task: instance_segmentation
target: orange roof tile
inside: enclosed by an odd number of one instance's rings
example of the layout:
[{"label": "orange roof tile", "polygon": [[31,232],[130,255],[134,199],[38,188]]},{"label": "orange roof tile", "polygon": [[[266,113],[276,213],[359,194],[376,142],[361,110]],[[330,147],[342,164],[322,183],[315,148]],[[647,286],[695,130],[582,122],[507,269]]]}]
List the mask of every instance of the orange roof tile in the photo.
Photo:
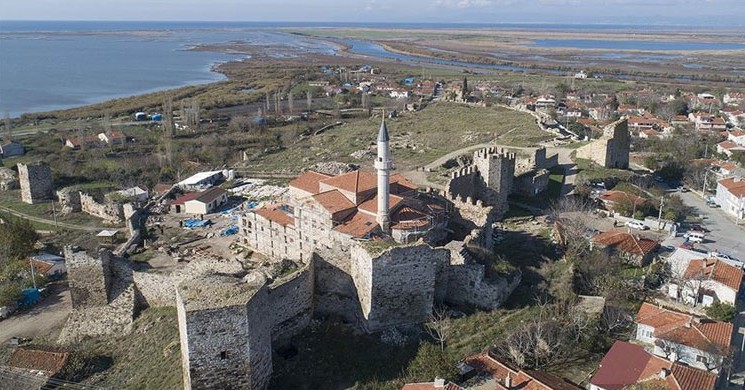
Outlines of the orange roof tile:
[{"label": "orange roof tile", "polygon": [[498,383],[504,383],[507,376],[511,376],[513,387],[523,390],[578,390],[582,388],[560,378],[542,371],[527,370],[521,371],[492,356],[487,352],[471,356],[464,359],[464,363],[473,368],[476,372],[486,374],[492,377]]},{"label": "orange roof tile", "polygon": [[645,199],[634,194],[623,191],[613,190],[608,191],[599,196],[599,199],[605,202],[617,203],[628,202],[633,202],[639,205],[645,203],[646,201]]},{"label": "orange roof tile", "polygon": [[740,269],[717,259],[697,259],[690,262],[685,272],[684,277],[688,278],[699,277],[703,277],[709,280],[716,281],[736,291],[739,291],[743,280],[743,271]]},{"label": "orange roof tile", "polygon": [[340,233],[356,238],[364,238],[370,233],[378,227],[378,225],[375,218],[362,213],[357,212],[349,219],[345,222],[335,227],[334,230]]},{"label": "orange roof tile", "polygon": [[627,232],[620,230],[613,230],[604,232],[593,237],[592,241],[603,246],[616,248],[618,250],[623,252],[641,256],[646,256],[655,250],[658,246],[659,242],[649,239],[637,237]]},{"label": "orange roof tile", "polygon": [[31,261],[35,270],[40,274],[46,275],[49,270],[54,267],[54,264],[50,264],[49,262],[41,261],[32,259]]},{"label": "orange roof tile", "polygon": [[55,352],[21,348],[17,348],[12,354],[6,364],[8,366],[30,370],[39,371],[48,376],[52,376],[58,373],[64,366],[67,361],[69,354],[68,352]]},{"label": "orange roof tile", "polygon": [[377,188],[377,175],[370,172],[365,172],[357,170],[352,172],[322,180],[321,183],[328,185],[337,189],[357,194],[373,189]]},{"label": "orange roof tile", "polygon": [[317,172],[313,171],[307,171],[289,183],[289,187],[293,187],[312,194],[316,194],[320,191],[319,186],[319,182],[326,179],[331,178],[332,176]]},{"label": "orange roof tile", "polygon": [[691,321],[691,316],[689,315],[665,309],[661,307],[644,302],[640,308],[636,316],[636,322],[642,324],[650,326],[656,329],[671,329],[685,324]]},{"label": "orange roof tile", "polygon": [[[377,214],[377,197],[372,197],[358,206],[359,210],[373,214]],[[389,210],[393,210],[402,202],[404,198],[396,195],[390,195],[389,200]]]},{"label": "orange roof tile", "polygon": [[312,196],[316,201],[328,211],[333,214],[342,211],[353,209],[356,206],[350,200],[337,190],[332,190],[317,194]]},{"label": "orange roof tile", "polygon": [[745,179],[740,179],[734,178],[729,178],[718,181],[718,183],[725,187],[730,193],[736,197],[745,197]]},{"label": "orange roof tile", "polygon": [[281,210],[276,206],[266,206],[261,208],[254,210],[255,213],[270,221],[274,222],[283,226],[294,225],[295,221],[294,217],[289,215],[285,212]]},{"label": "orange roof tile", "polygon": [[675,342],[684,345],[700,349],[707,349],[709,345],[713,344],[726,349],[731,342],[733,327],[731,323],[707,320],[697,320],[691,315],[681,313],[666,309],[644,302],[637,315],[635,322],[653,327],[655,337]]},{"label": "orange roof tile", "polygon": [[671,372],[673,378],[674,378],[681,390],[713,390],[716,384],[717,378],[715,374],[682,365],[677,363],[672,365]]},{"label": "orange roof tile", "polygon": [[417,383],[405,384],[401,390],[464,390],[466,389],[451,382],[447,382],[444,387],[435,387],[434,381],[429,383]]},{"label": "orange roof tile", "polygon": [[429,223],[428,215],[425,213],[408,206],[404,206],[392,213],[391,217],[392,227],[401,230],[420,228],[428,225]]}]

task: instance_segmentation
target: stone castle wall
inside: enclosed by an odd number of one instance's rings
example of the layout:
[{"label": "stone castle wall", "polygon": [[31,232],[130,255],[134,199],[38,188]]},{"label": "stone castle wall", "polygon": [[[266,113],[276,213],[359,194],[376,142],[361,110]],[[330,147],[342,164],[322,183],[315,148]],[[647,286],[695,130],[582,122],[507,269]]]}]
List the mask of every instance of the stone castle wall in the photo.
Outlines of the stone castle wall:
[{"label": "stone castle wall", "polygon": [[58,201],[60,205],[60,213],[63,215],[67,215],[74,212],[78,212],[82,211],[80,192],[76,189],[71,187],[67,187],[57,191],[56,193]]},{"label": "stone castle wall", "polygon": [[394,247],[374,256],[361,246],[354,246],[351,251],[352,259],[352,274],[361,304],[365,328],[370,332],[393,326],[426,322],[431,315],[434,300],[436,275],[442,263],[449,261],[449,251],[443,248],[435,249],[427,245],[418,245],[405,247]]},{"label": "stone castle wall", "polygon": [[526,196],[535,196],[546,190],[548,187],[550,179],[550,171],[543,169],[539,170],[530,171],[516,177],[515,178],[514,192]]},{"label": "stone castle wall", "polygon": [[357,323],[361,317],[361,310],[356,288],[352,275],[352,266],[350,250],[331,250],[320,248],[313,253],[313,262],[315,269],[315,314],[322,317],[334,316],[343,318],[346,322]]},{"label": "stone castle wall", "polygon": [[627,119],[622,119],[611,124],[604,129],[604,135],[600,138],[583,147],[577,149],[576,158],[588,159],[606,168],[612,168],[627,169],[629,165],[630,137]]},{"label": "stone castle wall", "polygon": [[267,389],[272,371],[271,331],[271,316],[266,314],[270,303],[266,281],[261,275],[252,274],[243,279],[230,276],[211,275],[182,283],[177,290],[177,310],[181,342],[184,389]]},{"label": "stone castle wall", "polygon": [[28,165],[18,163],[19,181],[21,191],[21,198],[23,202],[31,204],[39,203],[53,199],[53,188],[52,173],[49,166],[42,164]]},{"label": "stone castle wall", "polygon": [[109,301],[109,293],[112,283],[111,268],[111,258],[110,253],[102,251],[98,258],[91,257],[85,252],[73,252],[70,247],[65,247],[64,252],[72,303],[74,308],[81,308],[107,305]]},{"label": "stone castle wall", "polygon": [[474,306],[486,310],[494,310],[501,306],[519,284],[521,280],[521,275],[517,273],[507,278],[488,278],[485,272],[485,268],[482,264],[474,263],[469,263],[460,265],[451,265],[447,270],[448,284],[446,300],[450,304]]},{"label": "stone castle wall", "polygon": [[122,205],[114,203],[106,203],[102,204],[97,202],[93,197],[80,191],[80,200],[82,213],[83,212],[99,218],[103,219],[105,223],[116,224],[123,222],[124,218],[123,209]]},{"label": "stone castle wall", "polygon": [[286,340],[299,333],[307,327],[313,315],[314,291],[314,265],[310,263],[300,270],[273,282],[269,287],[269,303],[272,315],[272,340]]}]

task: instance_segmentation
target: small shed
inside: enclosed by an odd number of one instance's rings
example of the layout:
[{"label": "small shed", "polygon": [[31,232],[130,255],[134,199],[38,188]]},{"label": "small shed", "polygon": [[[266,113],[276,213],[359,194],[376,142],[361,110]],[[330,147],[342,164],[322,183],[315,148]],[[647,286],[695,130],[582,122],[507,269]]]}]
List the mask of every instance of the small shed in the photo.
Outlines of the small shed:
[{"label": "small shed", "polygon": [[22,156],[25,154],[25,150],[23,146],[19,143],[15,141],[10,140],[5,142],[0,142],[0,157],[7,158],[17,156]]},{"label": "small shed", "polygon": [[102,242],[112,244],[116,242],[117,242],[119,235],[119,231],[117,230],[103,230],[97,234],[97,236]]},{"label": "small shed", "polygon": [[30,256],[31,263],[36,271],[37,272],[48,277],[60,277],[66,273],[66,266],[64,257],[59,256],[47,253],[41,253]]}]

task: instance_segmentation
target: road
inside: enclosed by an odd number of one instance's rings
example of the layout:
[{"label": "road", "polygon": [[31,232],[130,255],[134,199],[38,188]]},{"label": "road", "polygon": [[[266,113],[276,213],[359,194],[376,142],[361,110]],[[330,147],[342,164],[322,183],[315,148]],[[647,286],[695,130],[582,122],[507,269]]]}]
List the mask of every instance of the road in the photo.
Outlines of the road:
[{"label": "road", "polygon": [[27,338],[34,338],[50,335],[50,332],[64,324],[72,308],[69,289],[66,282],[59,282],[48,285],[50,292],[42,301],[31,309],[27,311],[18,312],[10,317],[0,322],[0,344],[3,344],[15,336]]},{"label": "road", "polygon": [[82,226],[60,222],[55,222],[54,220],[50,220],[42,218],[19,212],[10,208],[4,206],[0,206],[0,211],[6,212],[15,216],[30,220],[30,221],[37,222],[49,225],[72,230],[93,231],[100,231],[104,229],[115,230],[123,231],[125,229],[119,228],[91,227],[87,226]]}]

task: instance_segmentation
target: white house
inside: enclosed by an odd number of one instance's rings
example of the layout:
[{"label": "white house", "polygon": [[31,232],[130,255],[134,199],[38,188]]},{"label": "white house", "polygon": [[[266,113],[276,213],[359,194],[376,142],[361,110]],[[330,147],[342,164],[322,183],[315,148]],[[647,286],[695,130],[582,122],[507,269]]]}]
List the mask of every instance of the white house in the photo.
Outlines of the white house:
[{"label": "white house", "polygon": [[121,190],[113,193],[122,197],[130,199],[137,202],[144,202],[148,200],[148,192],[143,189],[139,187],[132,187],[132,188]]},{"label": "white house", "polygon": [[122,144],[126,143],[126,136],[120,131],[113,131],[108,134],[106,133],[98,133],[98,139],[103,142],[114,145],[115,144]]},{"label": "white house", "polygon": [[728,140],[733,142],[738,145],[743,146],[745,146],[745,130],[739,129],[733,129],[732,131],[728,132],[727,137]]},{"label": "white house", "polygon": [[717,181],[716,198],[716,203],[721,206],[722,210],[731,216],[739,220],[745,219],[745,181],[740,177],[731,177]]},{"label": "white house", "polygon": [[744,275],[739,262],[716,259],[701,258],[706,256],[699,252],[679,248],[667,259],[672,275],[672,281],[668,283],[668,297],[695,306],[708,306],[715,302],[724,302],[735,306]]},{"label": "white house", "polygon": [[66,273],[66,266],[64,257],[59,256],[47,253],[40,253],[31,256],[30,260],[34,267],[34,270],[48,277],[60,276]]},{"label": "white house", "polygon": [[643,303],[637,314],[635,321],[637,328],[635,339],[650,346],[654,355],[665,358],[670,361],[683,363],[698,369],[718,372],[725,356],[727,356],[732,339],[734,327],[732,323],[697,318],[691,315],[677,312],[647,303]]},{"label": "white house", "polygon": [[202,215],[211,213],[218,209],[222,205],[227,202],[227,195],[226,191],[218,187],[213,187],[201,193],[194,198],[186,201],[184,203],[185,212],[192,214],[200,214]]},{"label": "white house", "polygon": [[745,101],[745,93],[735,92],[731,92],[726,94],[723,96],[723,102],[726,104],[737,104]]},{"label": "white house", "polygon": [[21,156],[25,154],[25,150],[21,144],[17,142],[11,140],[6,142],[0,142],[0,157],[7,158],[17,156]]},{"label": "white house", "polygon": [[203,189],[208,188],[214,185],[225,178],[222,171],[207,171],[203,172],[200,172],[176,184],[183,189],[188,190],[199,190]]}]

